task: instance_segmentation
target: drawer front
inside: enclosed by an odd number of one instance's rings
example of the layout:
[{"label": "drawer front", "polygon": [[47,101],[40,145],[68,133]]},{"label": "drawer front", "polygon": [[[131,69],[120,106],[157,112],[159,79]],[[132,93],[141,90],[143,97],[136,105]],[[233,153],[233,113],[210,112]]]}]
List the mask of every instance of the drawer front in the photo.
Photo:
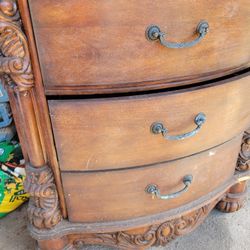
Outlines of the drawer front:
[{"label": "drawer front", "polygon": [[[235,0],[231,1],[225,0],[202,0],[193,2],[180,0],[172,1],[159,0],[155,1],[149,0],[105,0],[99,1],[87,0],[83,1],[77,0],[42,0],[29,0],[30,9],[42,73],[47,94],[74,94],[85,93],[133,91],[173,86],[190,83],[224,74],[248,64],[250,56],[250,6],[248,0]],[[146,39],[145,32],[148,26],[154,24],[160,27],[162,31],[167,33],[166,40],[172,42],[186,42],[194,40],[197,36],[196,31],[197,26],[201,20],[207,20],[210,26],[208,34],[197,44],[191,48],[173,49],[164,47],[158,42],[151,42]]]},{"label": "drawer front", "polygon": [[[49,101],[49,107],[57,151],[61,170],[81,170],[86,171],[133,167],[176,159],[213,147],[230,139],[250,126],[250,76],[234,81],[214,84],[198,89],[187,89],[179,91],[148,95],[141,95],[129,97],[95,99],[53,100]],[[194,119],[202,111],[206,116],[206,121],[197,134],[183,140],[166,140],[162,134],[152,134],[151,125],[156,122],[161,122],[168,130],[170,135],[176,135],[195,130],[196,126]]]},{"label": "drawer front", "polygon": [[[62,178],[65,194],[69,220],[73,222],[90,222],[105,221],[124,220],[158,213],[175,208],[193,201],[214,190],[219,186],[232,177],[236,163],[241,141],[241,136],[222,145],[199,154],[179,160],[163,164],[127,170],[87,173],[62,173]],[[191,184],[186,192],[181,194],[179,197],[167,200],[163,200],[156,198],[144,191],[149,184],[156,184],[162,194],[169,194],[183,189],[183,178],[187,175],[192,175],[193,179]]]}]

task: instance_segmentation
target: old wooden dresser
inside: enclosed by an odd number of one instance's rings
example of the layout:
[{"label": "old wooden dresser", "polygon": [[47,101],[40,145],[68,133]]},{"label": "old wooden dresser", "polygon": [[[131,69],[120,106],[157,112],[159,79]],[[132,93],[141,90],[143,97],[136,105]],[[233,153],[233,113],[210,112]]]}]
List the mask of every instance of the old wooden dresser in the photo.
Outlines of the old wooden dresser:
[{"label": "old wooden dresser", "polygon": [[198,1],[180,0],[101,0],[0,0],[0,71],[10,95],[12,109],[27,164],[27,175],[25,187],[31,196],[28,209],[30,231],[41,250],[75,249],[84,244],[101,244],[122,249],[142,249],[155,245],[163,245],[197,227],[215,206],[223,212],[234,212],[242,207],[246,192],[246,182],[249,177],[250,149],[250,78],[248,69],[250,56],[250,6],[248,0],[202,0]]}]

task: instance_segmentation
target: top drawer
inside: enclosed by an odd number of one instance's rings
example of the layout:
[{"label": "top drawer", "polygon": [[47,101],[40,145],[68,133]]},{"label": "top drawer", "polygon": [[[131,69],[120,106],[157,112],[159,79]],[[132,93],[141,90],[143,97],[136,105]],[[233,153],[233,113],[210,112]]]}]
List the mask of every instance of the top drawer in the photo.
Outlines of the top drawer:
[{"label": "top drawer", "polygon": [[[181,0],[171,1],[159,0],[155,1],[147,0],[104,0],[100,1],[88,0],[83,1],[77,0],[29,0],[30,8],[44,83],[47,94],[74,94],[101,93],[146,90],[180,85],[197,82],[206,79],[216,77],[246,67],[249,61],[250,49],[250,6],[247,0],[215,0],[185,1]],[[197,36],[195,32],[198,24],[202,20],[207,20],[210,26],[208,34],[197,44],[191,48],[175,49],[166,48],[157,41],[151,42],[146,39],[145,32],[148,26],[154,24],[160,27],[162,31],[167,33],[166,40],[173,42],[185,42],[194,40]]]}]

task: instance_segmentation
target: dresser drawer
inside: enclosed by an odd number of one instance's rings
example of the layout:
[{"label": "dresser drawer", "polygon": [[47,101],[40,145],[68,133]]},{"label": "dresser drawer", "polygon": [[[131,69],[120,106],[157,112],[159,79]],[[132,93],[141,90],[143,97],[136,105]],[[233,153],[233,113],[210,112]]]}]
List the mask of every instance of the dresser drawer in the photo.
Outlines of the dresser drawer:
[{"label": "dresser drawer", "polygon": [[[185,1],[181,0],[171,1],[159,0],[152,2],[152,0],[104,0],[100,1],[86,0],[60,0],[29,0],[30,8],[39,57],[45,88],[47,94],[77,94],[134,91],[181,85],[219,76],[246,66],[249,62],[250,54],[250,6],[248,0],[219,1],[215,0]],[[201,20],[207,20],[210,26],[208,34],[197,44],[191,48],[173,49],[162,46],[159,41],[151,42],[146,39],[145,32],[148,26],[154,24],[158,26],[167,34],[166,39],[171,42],[186,42],[194,40],[197,36],[196,29]]]},{"label": "dresser drawer", "polygon": [[[82,171],[113,169],[132,167],[172,160],[211,148],[228,140],[248,128],[250,124],[250,116],[249,112],[250,102],[250,76],[236,80],[219,82],[201,87],[153,94],[114,98],[59,100],[49,100],[49,106],[54,136],[61,170],[84,170]],[[162,134],[153,134],[150,127],[156,122],[161,122],[169,131],[166,135],[179,135],[194,130],[197,126],[194,122],[195,117],[202,111],[206,116],[206,120],[197,134],[183,140],[169,140],[164,138]]]},{"label": "dresser drawer", "polygon": [[[233,176],[241,141],[241,136],[222,145],[199,154],[179,160],[167,163],[128,170],[113,171],[89,173],[62,173],[62,179],[64,188],[69,220],[73,222],[86,222],[118,220],[124,220],[158,213],[181,206],[199,198],[215,189]],[[179,197],[167,200],[162,200],[153,196],[145,191],[149,184],[156,184],[162,194],[169,194],[183,189],[183,178],[188,175],[192,175],[193,179],[191,184],[186,192],[181,194]]]}]

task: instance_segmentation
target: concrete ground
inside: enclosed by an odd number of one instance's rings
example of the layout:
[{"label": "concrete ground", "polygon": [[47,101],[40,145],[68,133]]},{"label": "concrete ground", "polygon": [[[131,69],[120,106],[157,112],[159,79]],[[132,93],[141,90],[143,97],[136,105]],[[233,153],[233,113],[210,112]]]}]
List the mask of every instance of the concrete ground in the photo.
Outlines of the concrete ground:
[{"label": "concrete ground", "polygon": [[[250,250],[250,194],[248,200],[244,208],[237,212],[229,214],[226,214],[213,210],[203,224],[190,234],[177,239],[164,248],[151,248],[150,250]],[[0,220],[0,250],[33,250],[35,245],[33,239],[31,239],[26,229],[26,224],[27,220],[26,215],[26,211],[27,205],[24,205],[6,217]],[[111,248],[95,246],[87,246],[81,249],[84,250],[108,250]]]}]

